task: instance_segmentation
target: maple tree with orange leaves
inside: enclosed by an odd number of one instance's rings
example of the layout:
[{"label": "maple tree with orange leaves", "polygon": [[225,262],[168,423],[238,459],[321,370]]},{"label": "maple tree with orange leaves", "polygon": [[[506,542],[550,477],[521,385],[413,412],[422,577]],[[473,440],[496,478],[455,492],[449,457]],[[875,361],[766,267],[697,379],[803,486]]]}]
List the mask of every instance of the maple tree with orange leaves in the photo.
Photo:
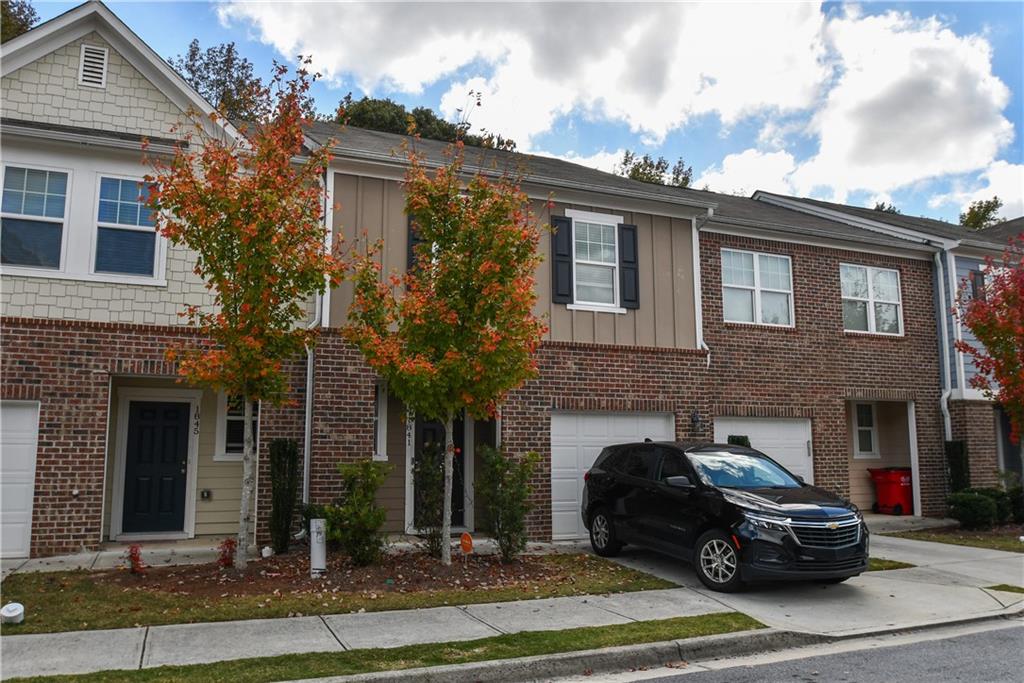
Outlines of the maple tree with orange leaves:
[{"label": "maple tree with orange leaves", "polygon": [[[214,307],[189,306],[181,315],[201,333],[199,344],[176,344],[167,349],[167,358],[176,362],[181,381],[223,392],[244,403],[244,438],[242,491],[235,568],[245,568],[252,527],[251,503],[255,488],[253,401],[282,405],[292,400],[284,366],[315,342],[316,331],[303,325],[308,299],[341,282],[344,267],[325,245],[327,234],[323,220],[326,194],[322,182],[329,160],[328,145],[303,156],[305,118],[303,104],[316,77],[305,70],[306,60],[291,79],[286,79],[288,68],[276,64],[272,82],[256,91],[256,120],[239,125],[240,138],[211,134],[201,116],[194,114],[184,140],[170,157],[155,156],[147,160],[154,169],[145,181],[153,185],[146,203],[156,214],[157,230],[172,243],[195,251],[194,271],[214,295]],[[212,114],[213,123],[221,123],[218,115]]]},{"label": "maple tree with orange leaves", "polygon": [[538,250],[541,229],[517,177],[508,172],[464,174],[464,148],[461,140],[450,147],[445,164],[430,170],[411,144],[407,147],[408,169],[405,177],[406,211],[421,242],[415,247],[415,267],[405,274],[383,274],[378,256],[379,244],[354,257],[350,265],[355,293],[343,335],[359,348],[369,364],[387,381],[389,388],[417,418],[440,421],[445,430],[443,537],[447,541],[441,556],[443,564],[451,563],[450,530],[454,447],[452,422],[464,411],[476,419],[493,419],[507,393],[538,373],[534,354],[548,326],[533,311],[536,298],[534,277],[541,260]]}]

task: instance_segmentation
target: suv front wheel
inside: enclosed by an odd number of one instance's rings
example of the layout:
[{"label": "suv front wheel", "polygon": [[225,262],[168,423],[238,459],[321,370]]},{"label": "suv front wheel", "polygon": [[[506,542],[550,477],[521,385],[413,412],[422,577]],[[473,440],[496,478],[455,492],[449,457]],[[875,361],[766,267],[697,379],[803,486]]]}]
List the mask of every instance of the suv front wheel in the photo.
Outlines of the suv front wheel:
[{"label": "suv front wheel", "polygon": [[705,533],[698,539],[694,553],[693,563],[698,577],[705,586],[718,592],[734,592],[742,587],[739,564],[739,556],[730,536],[718,530],[712,530]]},{"label": "suv front wheel", "polygon": [[590,539],[594,552],[598,555],[604,557],[611,557],[617,555],[621,549],[622,544],[617,539],[617,535],[610,515],[606,508],[599,508],[591,515],[590,528]]}]

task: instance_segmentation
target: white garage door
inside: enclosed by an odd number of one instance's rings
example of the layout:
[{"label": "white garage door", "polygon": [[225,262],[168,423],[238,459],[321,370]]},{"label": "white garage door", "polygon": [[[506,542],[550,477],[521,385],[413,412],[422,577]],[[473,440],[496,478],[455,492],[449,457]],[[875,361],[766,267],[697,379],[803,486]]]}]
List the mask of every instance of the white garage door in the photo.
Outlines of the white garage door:
[{"label": "white garage door", "polygon": [[30,548],[38,421],[38,404],[6,401],[0,403],[0,516],[0,557],[28,557]]},{"label": "white garage door", "polygon": [[744,435],[749,438],[752,448],[762,451],[793,473],[802,477],[808,483],[813,483],[813,463],[811,441],[811,424],[809,419],[718,417],[714,420],[714,440],[719,443],[726,443],[729,435]]},{"label": "white garage door", "polygon": [[603,448],[613,444],[643,441],[646,437],[655,440],[674,440],[674,422],[672,414],[656,413],[597,413],[557,412],[552,414],[551,425],[552,479],[552,535],[555,540],[568,540],[587,537],[580,511],[584,483],[583,477]]}]

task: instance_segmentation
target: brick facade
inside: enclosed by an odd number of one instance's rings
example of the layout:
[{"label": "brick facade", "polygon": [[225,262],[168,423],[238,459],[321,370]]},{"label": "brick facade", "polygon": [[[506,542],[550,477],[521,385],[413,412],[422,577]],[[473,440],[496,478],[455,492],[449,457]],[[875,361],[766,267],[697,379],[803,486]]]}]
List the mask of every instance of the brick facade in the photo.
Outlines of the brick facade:
[{"label": "brick facade", "polygon": [[[713,415],[811,417],[816,484],[849,495],[849,458],[845,404],[849,400],[914,401],[923,514],[942,514],[946,487],[939,396],[938,340],[933,300],[932,263],[926,261],[702,232],[701,253],[704,335],[712,354],[709,390]],[[795,326],[791,328],[725,323],[722,319],[720,251],[724,247],[787,255],[792,259]],[[898,337],[850,333],[843,331],[839,263],[846,263],[893,268],[900,272],[904,334]]]},{"label": "brick facade", "polygon": [[951,419],[953,440],[965,442],[967,452],[971,487],[990,487],[999,485],[999,468],[994,404],[984,401],[950,400],[949,408]]},{"label": "brick facade", "polygon": [[[0,326],[0,345],[3,349],[0,398],[39,401],[40,407],[33,514],[32,556],[44,556],[96,548],[102,539],[104,477],[108,451],[107,442],[111,377],[117,376],[134,377],[175,377],[177,367],[164,359],[164,350],[172,343],[196,337],[183,327],[78,322],[6,317]],[[268,408],[261,417],[261,463],[265,463],[270,440],[279,436],[302,439],[302,384],[293,381],[298,405],[279,409]],[[262,495],[256,513],[265,516],[267,495]],[[293,378],[304,378],[303,363],[292,369]]]}]

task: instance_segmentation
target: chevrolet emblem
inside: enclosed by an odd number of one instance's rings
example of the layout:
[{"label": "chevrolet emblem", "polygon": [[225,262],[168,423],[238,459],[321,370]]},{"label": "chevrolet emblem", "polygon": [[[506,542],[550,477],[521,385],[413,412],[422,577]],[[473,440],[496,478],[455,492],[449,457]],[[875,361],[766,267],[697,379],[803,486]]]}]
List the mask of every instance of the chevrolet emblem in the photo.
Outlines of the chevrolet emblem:
[{"label": "chevrolet emblem", "polygon": [[838,528],[838,523],[834,522],[830,522],[827,524],[827,528],[831,530],[834,530]]}]

